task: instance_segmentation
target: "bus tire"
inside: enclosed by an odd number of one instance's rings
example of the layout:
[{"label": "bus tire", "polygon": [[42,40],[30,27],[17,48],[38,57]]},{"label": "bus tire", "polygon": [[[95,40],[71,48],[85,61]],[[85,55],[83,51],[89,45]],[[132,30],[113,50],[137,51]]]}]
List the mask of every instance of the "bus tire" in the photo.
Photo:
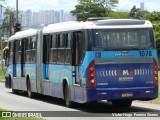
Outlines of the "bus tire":
[{"label": "bus tire", "polygon": [[12,88],[12,92],[13,94],[17,94],[18,92],[18,90]]},{"label": "bus tire", "polygon": [[71,97],[71,93],[68,85],[66,85],[65,88],[64,95],[65,105],[70,108],[71,107],[72,107]]},{"label": "bus tire", "polygon": [[124,107],[128,108],[131,107],[132,101],[133,100],[114,100],[113,102],[112,100],[112,105],[116,107]]},{"label": "bus tire", "polygon": [[29,78],[27,81],[27,93],[29,98],[33,98],[34,96],[34,94],[31,89],[31,82]]}]

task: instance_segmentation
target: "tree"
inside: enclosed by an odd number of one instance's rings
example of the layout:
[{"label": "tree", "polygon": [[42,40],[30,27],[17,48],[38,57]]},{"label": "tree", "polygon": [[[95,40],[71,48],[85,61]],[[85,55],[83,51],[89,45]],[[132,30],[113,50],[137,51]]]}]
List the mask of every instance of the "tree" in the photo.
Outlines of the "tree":
[{"label": "tree", "polygon": [[129,13],[128,17],[130,18],[137,19],[143,19],[143,11],[140,10],[142,9],[136,8],[135,4]]},{"label": "tree", "polygon": [[154,21],[152,22],[154,27],[154,33],[156,42],[156,46],[159,52],[160,50],[160,21],[156,20],[158,21]]},{"label": "tree", "polygon": [[86,18],[93,17],[107,17],[112,8],[116,6],[117,3],[118,5],[118,0],[79,0],[79,4],[75,6],[76,9],[71,11],[71,13],[75,16],[76,16],[78,21],[84,21],[88,19]]},{"label": "tree", "polygon": [[156,11],[149,13],[144,16],[144,19],[149,20],[151,21],[154,27],[154,32],[155,38],[157,45],[156,43],[157,47],[157,48],[160,52],[160,12],[154,12]]},{"label": "tree", "polygon": [[83,21],[88,19],[86,18],[93,17],[104,17],[105,15],[105,9],[96,5],[97,4],[91,3],[86,3],[88,4],[84,3],[82,3],[80,4],[75,6],[76,8],[76,10],[71,11],[72,14],[76,16],[78,21]]},{"label": "tree", "polygon": [[155,22],[160,21],[160,12],[155,12],[155,11],[151,13],[146,16],[145,19],[147,19],[151,21],[151,22]]},{"label": "tree", "polygon": [[98,0],[100,5],[105,8],[106,12],[106,13],[108,16],[111,11],[113,7],[114,8],[118,6],[116,5],[120,2],[117,0]]},{"label": "tree", "polygon": [[128,12],[123,12],[111,11],[110,13],[110,17],[113,18],[117,19],[126,18],[127,20],[128,16]]},{"label": "tree", "polygon": [[7,7],[4,13],[5,18],[4,19],[2,26],[5,30],[6,28],[8,32],[9,30],[9,34],[11,37],[12,33],[12,29],[14,25],[15,19],[16,19],[15,16],[16,13],[14,9],[9,7]]}]

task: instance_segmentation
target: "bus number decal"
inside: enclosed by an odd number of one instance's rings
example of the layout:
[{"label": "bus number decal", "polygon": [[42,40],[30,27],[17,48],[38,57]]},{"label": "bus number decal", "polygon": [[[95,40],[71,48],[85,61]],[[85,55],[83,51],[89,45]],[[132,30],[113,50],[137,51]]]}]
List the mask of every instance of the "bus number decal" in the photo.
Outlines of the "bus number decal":
[{"label": "bus number decal", "polygon": [[152,56],[152,51],[139,51],[140,57],[143,57]]}]

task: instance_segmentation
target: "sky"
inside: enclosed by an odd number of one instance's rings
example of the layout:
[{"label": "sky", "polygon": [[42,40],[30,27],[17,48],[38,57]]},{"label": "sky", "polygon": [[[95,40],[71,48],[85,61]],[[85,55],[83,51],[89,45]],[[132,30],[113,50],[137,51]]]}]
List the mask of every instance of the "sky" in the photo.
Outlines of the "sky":
[{"label": "sky", "polygon": [[[76,4],[78,4],[77,0],[18,0],[19,2],[19,10],[25,10],[23,11],[30,9],[35,12],[41,10],[62,10],[62,9],[66,11],[70,11],[74,9]],[[119,0],[118,8],[117,6],[116,9],[123,10],[130,10],[135,4],[137,8],[140,8],[140,3],[143,2],[145,3],[145,10],[152,11],[160,11],[160,0]],[[0,0],[0,4],[1,4],[6,7],[7,6],[12,6],[10,7],[16,8],[16,0],[5,0],[5,2],[2,1],[4,0]]]},{"label": "sky", "polygon": [[145,10],[152,11],[150,12],[155,11],[160,11],[160,6],[159,8],[160,4],[160,0],[119,0],[118,10],[119,9],[130,10],[135,4],[137,8],[140,8],[140,3],[144,2],[145,6]]}]

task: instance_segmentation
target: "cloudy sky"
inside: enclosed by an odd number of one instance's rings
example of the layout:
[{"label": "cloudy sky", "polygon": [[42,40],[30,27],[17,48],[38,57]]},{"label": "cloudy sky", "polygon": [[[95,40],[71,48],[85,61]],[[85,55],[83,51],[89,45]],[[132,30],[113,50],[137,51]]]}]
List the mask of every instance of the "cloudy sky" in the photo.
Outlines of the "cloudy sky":
[{"label": "cloudy sky", "polygon": [[[79,0],[18,0],[19,2],[19,8],[20,10],[24,10],[31,9],[32,11],[47,10],[58,10],[62,9],[66,11],[69,11],[74,9],[74,6],[78,3],[77,1]],[[143,2],[145,2],[145,9],[149,11],[160,11],[160,0],[119,0],[119,3],[117,9],[129,10],[134,6],[132,5],[137,5],[135,6],[140,7],[140,3]],[[2,4],[4,6],[10,6],[14,8],[16,8],[16,0],[5,0],[5,2],[2,1],[4,0],[0,0],[0,4]]]}]

